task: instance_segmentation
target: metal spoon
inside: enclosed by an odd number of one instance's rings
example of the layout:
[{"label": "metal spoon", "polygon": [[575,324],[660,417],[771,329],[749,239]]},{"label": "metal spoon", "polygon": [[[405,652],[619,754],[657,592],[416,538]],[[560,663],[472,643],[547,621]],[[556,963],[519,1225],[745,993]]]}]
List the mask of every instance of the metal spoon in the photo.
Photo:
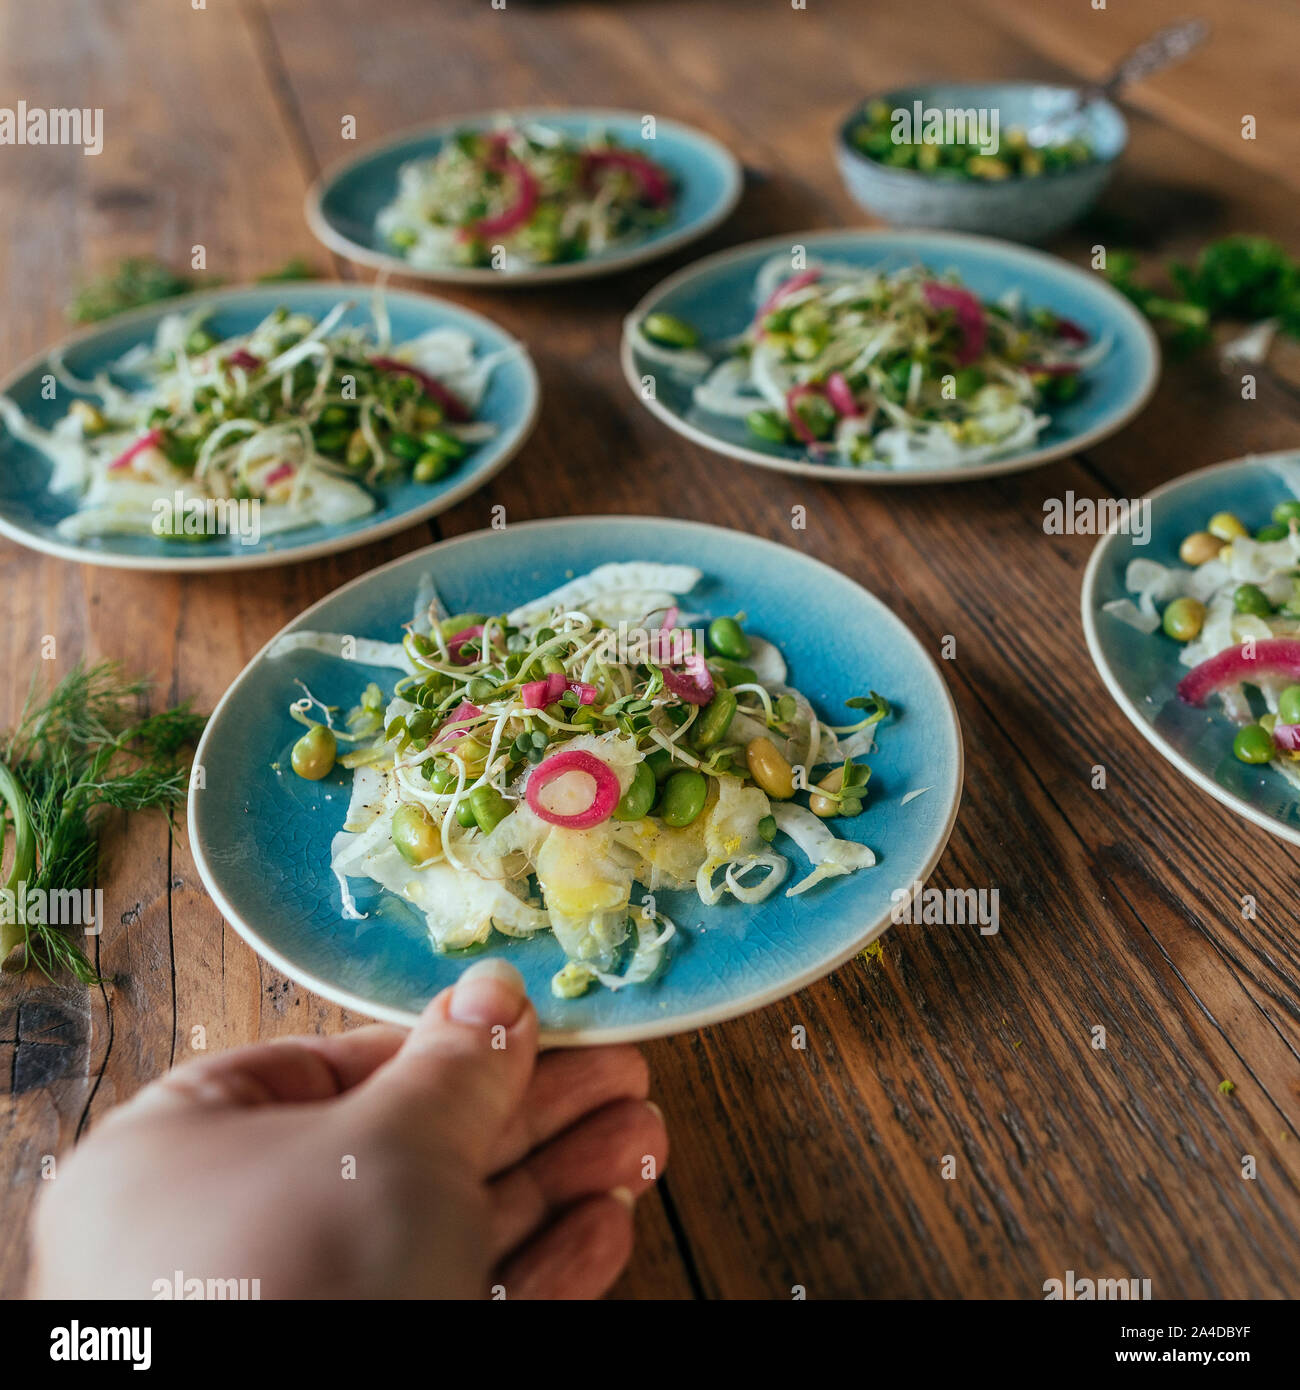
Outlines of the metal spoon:
[{"label": "metal spoon", "polygon": [[1077,118],[1086,107],[1099,99],[1111,97],[1125,86],[1148,77],[1182,60],[1203,43],[1211,28],[1207,21],[1198,18],[1177,22],[1160,30],[1137,46],[1102,80],[1077,89],[1066,105],[1034,126],[1026,133],[1029,143],[1036,146],[1050,143],[1054,132],[1066,121]]}]

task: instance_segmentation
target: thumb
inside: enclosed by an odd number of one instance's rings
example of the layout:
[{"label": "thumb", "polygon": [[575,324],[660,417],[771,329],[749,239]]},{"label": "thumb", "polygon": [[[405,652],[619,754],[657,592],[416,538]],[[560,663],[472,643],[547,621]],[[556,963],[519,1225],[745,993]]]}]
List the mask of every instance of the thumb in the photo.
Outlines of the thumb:
[{"label": "thumb", "polygon": [[538,1020],[518,969],[500,958],[489,958],[470,965],[451,989],[442,991],[426,1008],[399,1051],[355,1093],[358,1101],[409,1137],[423,1137],[431,1147],[442,1147],[450,1138],[464,1157],[486,1161],[497,1138],[522,1101],[534,1069],[538,1044]]}]

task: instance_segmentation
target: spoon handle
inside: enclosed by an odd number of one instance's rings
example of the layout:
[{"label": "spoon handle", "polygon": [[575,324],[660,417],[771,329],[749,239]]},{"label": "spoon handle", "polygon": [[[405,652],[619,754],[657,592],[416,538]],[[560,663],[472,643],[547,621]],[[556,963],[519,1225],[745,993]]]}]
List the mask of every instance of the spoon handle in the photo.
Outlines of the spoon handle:
[{"label": "spoon handle", "polygon": [[1204,19],[1197,18],[1177,22],[1159,30],[1132,50],[1103,81],[1088,90],[1110,96],[1123,87],[1144,79],[1180,61],[1203,43],[1209,32],[1209,25]]}]

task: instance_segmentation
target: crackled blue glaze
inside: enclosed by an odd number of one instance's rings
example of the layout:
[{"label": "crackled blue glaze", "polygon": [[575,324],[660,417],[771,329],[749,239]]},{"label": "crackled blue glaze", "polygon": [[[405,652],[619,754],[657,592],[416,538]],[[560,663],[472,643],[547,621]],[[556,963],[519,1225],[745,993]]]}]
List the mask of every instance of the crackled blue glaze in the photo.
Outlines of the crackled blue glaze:
[{"label": "crackled blue glaze", "polygon": [[[877,867],[823,883],[799,898],[704,908],[693,893],[661,893],[660,904],[681,928],[663,971],[649,984],[615,993],[595,988],[576,1001],[553,998],[548,983],[565,958],[549,932],[523,942],[494,936],[488,948],[521,968],[548,1034],[576,1041],[669,1034],[755,1008],[827,973],[886,928],[893,892],[927,876],[946,842],[959,798],[962,760],[959,727],[946,687],[920,644],[884,605],[847,578],[795,550],[728,530],[684,522],[606,517],[530,523],[456,539],[403,558],[339,590],[289,626],[391,640],[410,616],[420,578],[431,573],[449,611],[502,611],[609,560],[646,559],[698,565],[706,577],[686,601],[705,616],[746,611],[749,629],[780,644],[795,682],[830,723],[848,722],[845,699],[875,688],[896,705],[873,755],[868,810],[857,819],[833,822],[838,833],[867,842],[880,858]],[[373,886],[358,895],[370,914],[363,922],[344,920],[329,863],[330,840],[344,823],[350,776],[338,770],[322,783],[303,783],[287,769],[287,754],[300,728],[286,713],[299,677],[324,701],[349,707],[370,678],[390,688],[396,673],[352,665],[316,652],[273,658],[263,652],[244,670],[215,713],[198,755],[208,784],[191,796],[189,830],[205,882],[226,915],[259,952],[303,983],[366,1014],[404,1021],[465,968],[466,955],[436,955],[414,910]],[[778,836],[793,858],[793,882],[808,870],[801,854]],[[904,804],[907,792],[929,790]]]},{"label": "crackled blue glaze", "polygon": [[1148,545],[1139,544],[1133,535],[1113,534],[1100,541],[1085,578],[1082,598],[1085,628],[1095,665],[1125,714],[1167,760],[1225,805],[1286,839],[1300,844],[1300,797],[1293,786],[1271,769],[1242,763],[1233,756],[1231,746],[1235,727],[1214,700],[1204,709],[1190,707],[1177,699],[1176,685],[1189,669],[1178,661],[1182,646],[1158,631],[1148,636],[1102,610],[1103,604],[1128,595],[1124,577],[1130,560],[1143,557],[1166,565],[1179,565],[1178,547],[1188,534],[1203,530],[1209,518],[1219,511],[1231,511],[1253,530],[1268,521],[1274,504],[1297,496],[1275,470],[1279,461],[1300,468],[1300,452],[1233,461],[1196,472],[1165,485],[1151,495],[1151,533]]},{"label": "crackled blue glaze", "polygon": [[[379,533],[436,514],[486,481],[519,447],[531,427],[537,409],[538,387],[532,362],[522,349],[499,364],[475,418],[494,426],[494,437],[479,445],[444,479],[431,485],[399,480],[374,490],[378,505],[373,512],[340,525],[311,525],[263,538],[256,545],[244,545],[238,536],[218,536],[199,544],[147,535],[125,535],[70,541],[57,534],[57,523],[76,509],[75,496],[48,490],[52,464],[39,450],[18,441],[0,423],[0,530],[21,543],[90,562],[153,564],[164,561],[177,568],[205,568],[215,562],[274,556],[288,560],[359,544]],[[355,284],[305,282],[206,292],[117,317],[71,343],[63,361],[76,378],[86,379],[107,368],[131,348],[151,341],[159,320],[168,313],[204,305],[213,309],[208,325],[220,338],[249,330],[280,305],[320,318],[344,298],[356,301],[342,323],[370,324],[370,292]],[[396,344],[436,327],[453,327],[470,333],[480,354],[494,352],[514,342],[507,334],[482,316],[425,294],[390,290],[384,295]],[[42,399],[42,380],[50,368],[44,358],[22,370],[2,388],[37,424],[47,428],[65,414],[72,396],[61,387],[54,401]]]},{"label": "crackled blue glaze", "polygon": [[[769,258],[802,244],[810,260],[832,260],[886,270],[921,264],[937,273],[954,270],[979,298],[993,302],[1012,289],[1021,291],[1027,305],[1044,307],[1076,322],[1094,339],[1108,334],[1112,344],[1104,358],[1085,372],[1083,389],[1075,400],[1049,408],[1050,421],[1027,456],[1055,457],[1110,433],[1140,409],[1153,387],[1159,370],[1159,349],[1149,328],[1134,308],[1097,275],[1040,252],[994,240],[937,232],[848,230],[772,238],[712,256],[669,278],[643,299],[635,311],[639,319],[656,310],[674,314],[695,326],[705,342],[722,342],[744,331],[756,313],[754,286],[759,269]],[[673,426],[705,446],[750,461],[807,467],[808,453],[802,446],[770,443],[755,436],[743,422],[698,409],[692,398],[694,379],[663,369],[624,340],[624,368],[640,398],[643,378],[655,379],[655,397],[643,403]],[[817,475],[856,480],[870,475],[924,483],[928,470],[830,464],[816,468]],[[997,460],[956,471],[955,476],[977,477],[984,471],[1005,471],[1005,460]]]},{"label": "crackled blue glaze", "polygon": [[[859,206],[895,225],[944,228],[1032,242],[1044,241],[1076,221],[1096,202],[1127,142],[1127,126],[1118,108],[1104,99],[1091,102],[1078,116],[1078,130],[1091,143],[1096,159],[1054,174],[994,181],[964,179],[883,165],[858,151],[849,138],[870,103],[881,100],[891,109],[913,110],[918,100],[926,110],[972,109],[998,113],[1000,139],[1013,127],[1029,129],[1070,106],[1075,89],[1038,83],[1006,82],[986,84],[925,84],[893,90],[868,99],[852,111],[836,132],[835,157],[847,189]],[[1074,134],[1074,126],[1063,122],[1062,129]]]},{"label": "crackled blue glaze", "polygon": [[711,230],[733,209],[741,190],[741,171],[735,159],[711,137],[670,120],[657,119],[653,141],[643,139],[644,114],[627,111],[541,109],[506,113],[517,119],[533,119],[578,140],[597,132],[606,133],[634,150],[642,150],[672,174],[679,190],[666,221],[647,232],[617,242],[578,261],[536,267],[510,274],[476,268],[441,267],[434,269],[411,266],[377,229],[378,213],[397,196],[400,168],[412,160],[432,158],[457,131],[492,127],[500,115],[492,112],[448,121],[380,144],[327,174],[309,196],[309,220],[318,235],[337,250],[373,265],[383,263],[410,275],[500,283],[572,279],[636,264],[665,253]]}]

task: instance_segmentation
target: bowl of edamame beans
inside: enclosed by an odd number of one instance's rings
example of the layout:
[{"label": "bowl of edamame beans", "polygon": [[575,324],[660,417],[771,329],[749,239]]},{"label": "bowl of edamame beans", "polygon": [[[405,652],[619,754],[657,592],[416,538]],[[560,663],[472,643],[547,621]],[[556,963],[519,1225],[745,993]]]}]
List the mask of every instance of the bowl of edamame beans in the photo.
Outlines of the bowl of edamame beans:
[{"label": "bowl of edamame beans", "polygon": [[1128,138],[1125,120],[1113,103],[1101,99],[1050,125],[1072,103],[1072,88],[1038,83],[928,84],[894,89],[872,97],[856,106],[839,126],[835,141],[836,159],[849,194],[867,211],[895,225],[945,228],[1040,243],[1073,223],[1091,207],[1105,186]]}]

